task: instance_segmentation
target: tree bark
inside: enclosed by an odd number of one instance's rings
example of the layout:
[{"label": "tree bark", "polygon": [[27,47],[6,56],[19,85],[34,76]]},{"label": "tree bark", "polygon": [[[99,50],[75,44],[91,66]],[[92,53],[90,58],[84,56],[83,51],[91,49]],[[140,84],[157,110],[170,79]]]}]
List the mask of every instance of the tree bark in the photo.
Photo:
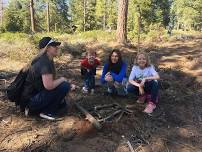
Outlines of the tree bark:
[{"label": "tree bark", "polygon": [[47,32],[50,32],[50,17],[49,4],[49,0],[47,3]]},{"label": "tree bark", "polygon": [[55,32],[57,32],[57,24],[59,23],[55,23]]},{"label": "tree bark", "polygon": [[141,26],[140,28],[141,24],[141,14],[139,4],[138,7],[138,53],[140,50],[140,36]]},{"label": "tree bark", "polygon": [[128,6],[128,0],[119,0],[118,9],[118,16],[117,31],[117,42],[120,43],[125,44],[127,41],[127,22]]},{"label": "tree bark", "polygon": [[107,4],[106,0],[104,2],[104,10],[103,23],[103,30],[107,29],[106,28],[106,10],[107,12],[106,7],[106,2]]},{"label": "tree bark", "polygon": [[86,31],[85,27],[86,23],[86,0],[83,0],[83,31],[85,32]]},{"label": "tree bark", "polygon": [[4,12],[3,8],[4,10],[3,5],[4,5],[3,0],[0,1],[1,9],[0,7],[1,11],[1,26],[3,26],[3,10]]},{"label": "tree bark", "polygon": [[30,0],[30,8],[31,20],[31,24],[32,32],[35,32],[35,25],[34,12],[34,4],[33,0]]}]

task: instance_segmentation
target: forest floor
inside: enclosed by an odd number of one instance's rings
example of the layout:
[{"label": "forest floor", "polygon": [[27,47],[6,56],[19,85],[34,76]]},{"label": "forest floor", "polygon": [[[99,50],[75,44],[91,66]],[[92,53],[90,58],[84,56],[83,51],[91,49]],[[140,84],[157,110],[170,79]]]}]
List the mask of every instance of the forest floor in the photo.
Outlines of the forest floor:
[{"label": "forest floor", "polygon": [[[63,119],[52,122],[41,119],[36,116],[25,117],[12,103],[7,101],[2,90],[0,100],[0,151],[11,152],[29,151],[36,152],[47,152],[45,151],[57,152],[130,152],[129,146],[122,138],[122,134],[130,142],[135,152],[202,152],[202,37],[197,36],[187,39],[176,40],[171,42],[159,42],[141,45],[142,49],[150,53],[151,58],[161,77],[160,84],[160,101],[158,107],[151,116],[147,115],[142,112],[145,106],[134,102],[137,98],[131,95],[125,98],[108,96],[103,95],[104,90],[99,83],[99,77],[102,67],[98,68],[98,74],[96,84],[96,93],[93,95],[89,95],[82,94],[81,90],[71,92],[67,98],[69,106],[68,113],[64,114]],[[64,52],[61,58],[56,60],[57,66],[58,74],[66,77],[81,87],[83,81],[80,75],[80,71],[79,62],[85,46],[95,48],[102,62],[106,59],[108,54],[114,47],[120,48],[123,53],[123,58],[129,62],[135,55],[137,49],[132,46],[125,47],[110,43],[93,42],[83,45],[75,46],[78,48],[72,50],[67,47],[63,49]],[[97,130],[92,124],[88,122],[78,109],[74,105],[75,101],[90,111],[94,106],[113,103],[118,103],[123,107],[127,106],[134,112],[131,114],[124,114],[119,120],[117,115],[111,121],[103,123],[101,130]],[[8,83],[11,81],[16,70],[12,71],[4,67],[22,67],[20,61],[16,61],[16,63],[9,63],[5,56],[0,60],[1,68],[1,78],[6,79]],[[104,113],[107,111],[110,113],[114,110],[109,108]],[[5,82],[1,79],[1,87]]]}]

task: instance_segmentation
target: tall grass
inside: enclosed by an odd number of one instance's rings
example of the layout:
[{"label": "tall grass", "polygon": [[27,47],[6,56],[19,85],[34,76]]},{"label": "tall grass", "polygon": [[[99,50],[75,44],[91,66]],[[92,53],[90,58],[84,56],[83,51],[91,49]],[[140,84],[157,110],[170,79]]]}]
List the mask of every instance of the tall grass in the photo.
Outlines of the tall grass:
[{"label": "tall grass", "polygon": [[[77,45],[80,46],[84,45],[89,42],[105,42],[114,41],[115,39],[115,31],[109,32],[101,31],[97,30],[99,31],[91,31],[72,34],[50,33],[38,33],[31,35],[23,33],[0,33],[0,53],[4,53],[4,57],[8,57],[10,60],[14,60],[23,62],[27,62],[37,53],[38,47],[38,43],[41,38],[45,36],[49,36],[57,39],[60,41],[65,42],[66,45],[65,48],[69,48],[74,49],[74,48],[71,47],[75,47],[75,50],[78,48]],[[68,44],[69,47],[67,47]]]},{"label": "tall grass", "polygon": [[[27,62],[29,60],[37,53],[39,40],[43,37],[46,36],[54,37],[60,41],[65,42],[65,47],[63,50],[66,48],[74,49],[74,46],[76,51],[76,46],[80,46],[84,45],[89,42],[97,43],[98,42],[105,43],[116,41],[115,32],[116,34],[115,30],[110,32],[98,30],[93,30],[95,31],[90,31],[71,34],[54,33],[38,33],[31,35],[23,33],[0,33],[0,51],[1,55],[2,53],[8,57],[12,60],[18,60]],[[176,35],[185,34],[187,35],[202,34],[198,32],[174,31],[171,37],[168,36],[167,31],[166,29],[160,31],[155,29],[156,30],[151,30],[146,34],[142,34],[141,32],[141,42],[145,43],[153,41],[154,42],[159,41],[159,37],[160,38],[164,41],[169,41],[170,39],[174,39]],[[137,42],[137,33],[133,32],[128,32],[128,39],[133,43]]]},{"label": "tall grass", "polygon": [[28,34],[22,33],[2,33],[4,34],[0,34],[0,52],[4,54],[4,58],[6,57],[10,59],[10,60],[14,60],[24,62],[26,62],[32,58],[36,53],[36,49],[31,40],[31,38]]}]

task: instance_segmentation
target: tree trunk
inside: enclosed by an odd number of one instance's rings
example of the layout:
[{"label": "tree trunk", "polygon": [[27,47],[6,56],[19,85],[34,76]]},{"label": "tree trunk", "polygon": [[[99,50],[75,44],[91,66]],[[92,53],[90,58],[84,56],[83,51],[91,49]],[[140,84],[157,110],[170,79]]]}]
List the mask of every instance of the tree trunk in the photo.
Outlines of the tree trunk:
[{"label": "tree trunk", "polygon": [[31,24],[32,32],[35,32],[35,25],[34,12],[34,4],[33,0],[30,0],[30,8],[31,20]]},{"label": "tree trunk", "polygon": [[106,7],[106,0],[104,2],[104,10],[103,23],[103,30],[107,29],[106,28],[106,10],[107,12]]},{"label": "tree trunk", "polygon": [[50,17],[49,4],[49,0],[47,3],[47,32],[50,32]]},{"label": "tree trunk", "polygon": [[1,0],[0,3],[1,9],[0,7],[1,11],[0,9],[1,15],[1,26],[3,26],[3,4],[4,6],[3,0]]},{"label": "tree trunk", "polygon": [[141,24],[141,14],[139,4],[138,7],[138,53],[140,50],[140,36],[141,26],[140,28]]},{"label": "tree trunk", "polygon": [[117,42],[120,43],[125,44],[127,41],[127,22],[128,6],[128,0],[119,0],[118,9],[118,16],[117,31]]},{"label": "tree trunk", "polygon": [[103,20],[103,30],[107,29],[106,28],[106,15],[104,13]]},{"label": "tree trunk", "polygon": [[57,32],[57,24],[59,23],[55,23],[55,32]]},{"label": "tree trunk", "polygon": [[86,0],[83,0],[83,30],[85,33],[86,28],[85,30],[86,20]]}]

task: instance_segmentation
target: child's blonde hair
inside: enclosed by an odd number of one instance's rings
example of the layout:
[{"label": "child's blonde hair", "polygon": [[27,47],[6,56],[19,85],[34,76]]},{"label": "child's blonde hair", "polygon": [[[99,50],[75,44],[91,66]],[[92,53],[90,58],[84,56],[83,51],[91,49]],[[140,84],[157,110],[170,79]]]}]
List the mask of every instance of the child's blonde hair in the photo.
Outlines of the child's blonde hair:
[{"label": "child's blonde hair", "polygon": [[138,52],[135,59],[134,64],[138,66],[137,60],[139,55],[144,55],[146,58],[146,65],[144,66],[148,67],[151,66],[151,62],[149,56],[146,52],[142,51],[140,52]]},{"label": "child's blonde hair", "polygon": [[90,55],[95,55],[96,57],[96,51],[95,50],[91,48],[87,48],[86,54],[87,56]]}]

